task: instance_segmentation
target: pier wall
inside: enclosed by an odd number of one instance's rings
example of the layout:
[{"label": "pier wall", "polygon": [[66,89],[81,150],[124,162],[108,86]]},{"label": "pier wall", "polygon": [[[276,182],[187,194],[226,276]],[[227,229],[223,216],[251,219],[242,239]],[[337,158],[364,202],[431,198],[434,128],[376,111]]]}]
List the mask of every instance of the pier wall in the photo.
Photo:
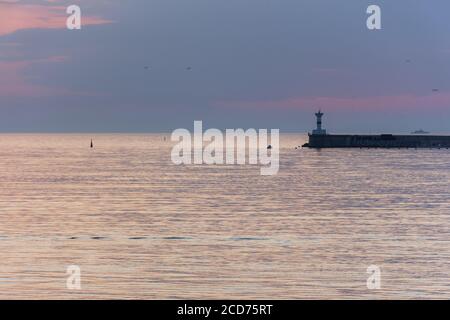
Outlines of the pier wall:
[{"label": "pier wall", "polygon": [[304,147],[315,148],[450,148],[450,136],[412,135],[393,135],[389,134],[375,135],[319,135],[309,134],[309,143],[305,144]]}]

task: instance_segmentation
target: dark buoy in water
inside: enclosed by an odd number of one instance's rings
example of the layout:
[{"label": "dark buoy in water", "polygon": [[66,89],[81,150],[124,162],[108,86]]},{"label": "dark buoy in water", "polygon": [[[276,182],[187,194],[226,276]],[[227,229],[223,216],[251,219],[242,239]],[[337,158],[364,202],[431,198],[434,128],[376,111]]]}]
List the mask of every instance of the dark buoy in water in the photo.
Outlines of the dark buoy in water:
[{"label": "dark buoy in water", "polygon": [[272,149],[272,146],[271,145],[268,145],[267,149],[270,149],[268,150]]},{"label": "dark buoy in water", "polygon": [[91,141],[90,148],[93,148],[94,147],[92,138]]}]

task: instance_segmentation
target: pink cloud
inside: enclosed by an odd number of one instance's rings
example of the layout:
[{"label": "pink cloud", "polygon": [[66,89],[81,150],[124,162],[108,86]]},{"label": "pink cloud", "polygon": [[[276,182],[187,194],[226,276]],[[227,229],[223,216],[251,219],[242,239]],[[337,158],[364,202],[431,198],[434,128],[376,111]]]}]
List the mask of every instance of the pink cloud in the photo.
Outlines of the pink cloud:
[{"label": "pink cloud", "polygon": [[[53,4],[24,4],[17,0],[0,0],[0,36],[8,35],[20,30],[33,29],[62,29],[66,28],[66,21],[68,16],[66,13],[66,7]],[[0,58],[15,56],[15,61],[0,61],[0,96],[42,96],[68,94],[68,90],[50,88],[30,82],[25,73],[26,69],[32,65],[38,63],[58,63],[66,61],[66,57],[58,56],[54,56],[43,59],[22,61],[17,59],[20,55],[19,44],[6,43],[1,45],[1,53]],[[98,17],[82,15],[82,26],[111,23],[112,21],[106,20]],[[47,0],[46,2],[53,3],[57,2]]]},{"label": "pink cloud", "polygon": [[35,84],[29,83],[24,74],[25,69],[35,63],[56,63],[65,61],[68,58],[59,56],[55,56],[45,59],[22,61],[0,61],[0,96],[32,96],[34,97],[63,94],[67,94],[68,90],[55,89]]},{"label": "pink cloud", "polygon": [[328,110],[336,109],[361,110],[359,109],[370,110],[388,110],[393,108],[398,109],[450,108],[450,93],[446,92],[437,92],[424,95],[404,94],[385,96],[361,97],[328,97],[324,96],[312,97],[296,97],[278,100],[266,101],[219,101],[217,105],[223,107],[233,107],[256,108],[272,109],[273,108],[281,109],[285,108],[292,109],[304,109],[308,110],[312,107],[317,108],[324,108]]},{"label": "pink cloud", "polygon": [[93,92],[66,89],[61,87],[52,87],[40,85],[32,82],[26,74],[26,70],[36,64],[47,64],[62,63],[66,62],[69,58],[65,56],[52,56],[47,58],[30,60],[10,61],[0,61],[0,97],[34,97],[57,96],[99,96],[99,93]]},{"label": "pink cloud", "polygon": [[[51,6],[43,5],[23,4],[16,2],[4,2],[0,2],[0,36],[10,34],[20,30],[31,29],[61,29],[66,28],[66,21],[68,17],[66,13],[66,7],[53,5]],[[112,21],[93,16],[82,16],[82,25],[95,25],[112,23]]]}]

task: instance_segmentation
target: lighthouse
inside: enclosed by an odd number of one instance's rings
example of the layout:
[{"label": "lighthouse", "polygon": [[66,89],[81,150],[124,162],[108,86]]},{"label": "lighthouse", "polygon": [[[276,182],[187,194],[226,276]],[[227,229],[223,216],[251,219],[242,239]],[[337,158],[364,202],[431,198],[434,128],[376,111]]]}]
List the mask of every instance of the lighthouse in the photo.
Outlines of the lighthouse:
[{"label": "lighthouse", "polygon": [[317,119],[317,128],[311,133],[314,135],[326,135],[326,130],[322,129],[322,117],[324,114],[319,110],[315,115]]}]

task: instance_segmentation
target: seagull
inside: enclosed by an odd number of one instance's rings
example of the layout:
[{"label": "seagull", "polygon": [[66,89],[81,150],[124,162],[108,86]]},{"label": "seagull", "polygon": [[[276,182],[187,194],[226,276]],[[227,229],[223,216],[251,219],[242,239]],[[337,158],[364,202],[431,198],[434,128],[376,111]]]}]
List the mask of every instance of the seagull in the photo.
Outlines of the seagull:
[{"label": "seagull", "polygon": [[144,69],[149,70],[151,68],[149,66],[145,66]]},{"label": "seagull", "polygon": [[192,69],[192,67],[187,67],[186,69],[187,71],[191,71]]}]

